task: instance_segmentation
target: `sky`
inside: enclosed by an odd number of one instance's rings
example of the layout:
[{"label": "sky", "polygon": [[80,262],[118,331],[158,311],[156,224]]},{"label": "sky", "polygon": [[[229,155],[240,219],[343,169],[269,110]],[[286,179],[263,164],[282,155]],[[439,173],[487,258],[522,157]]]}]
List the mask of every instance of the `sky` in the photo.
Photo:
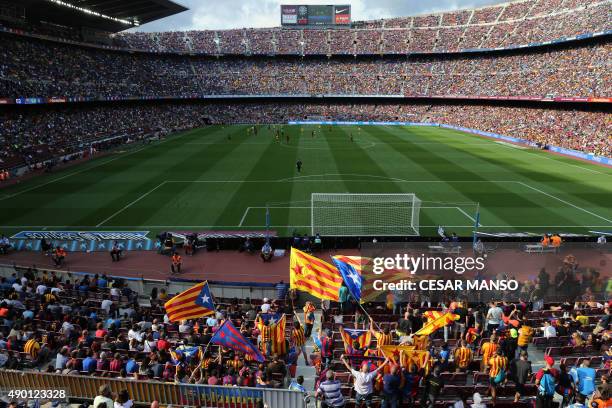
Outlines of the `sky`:
[{"label": "sky", "polygon": [[356,21],[405,16],[476,7],[503,2],[504,0],[356,0],[339,1],[319,0],[217,0],[211,1],[201,0],[173,0],[189,8],[188,11],[160,20],[145,24],[129,31],[172,31],[218,29],[276,27],[280,25],[280,4],[350,4],[352,9],[352,20]]}]

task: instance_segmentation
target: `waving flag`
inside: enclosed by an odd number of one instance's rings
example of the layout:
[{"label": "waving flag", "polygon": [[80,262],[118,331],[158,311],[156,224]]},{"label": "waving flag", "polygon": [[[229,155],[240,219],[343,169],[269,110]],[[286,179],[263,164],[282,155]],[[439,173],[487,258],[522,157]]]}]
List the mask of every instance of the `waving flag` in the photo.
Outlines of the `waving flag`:
[{"label": "waving flag", "polygon": [[236,351],[242,352],[250,356],[255,360],[262,363],[265,359],[258,349],[237,330],[233,325],[230,320],[226,320],[219,328],[210,340],[211,343],[227,347]]},{"label": "waving flag", "polygon": [[290,288],[307,292],[318,298],[327,300],[338,301],[338,292],[343,280],[337,269],[332,265],[296,249],[291,247],[290,262]]},{"label": "waving flag", "polygon": [[426,317],[428,322],[430,322],[441,317],[444,313],[440,311],[430,310],[423,312],[423,316]]},{"label": "waving flag", "polygon": [[190,346],[186,347],[185,346],[181,346],[173,350],[170,350],[170,354],[172,362],[176,364],[180,361],[180,357],[183,356],[183,358],[186,362],[190,362],[192,360],[197,357],[198,360],[201,360],[203,353],[201,347]]},{"label": "waving flag", "polygon": [[181,293],[168,300],[164,305],[166,311],[171,322],[197,318],[213,314],[215,311],[215,307],[212,301],[212,296],[207,282],[204,281]]},{"label": "waving flag", "polygon": [[358,271],[353,265],[349,257],[339,256],[335,256],[331,259],[340,273],[350,294],[356,301],[360,301],[361,297],[361,290],[363,283],[363,279],[361,275],[361,270]]},{"label": "waving flag", "polygon": [[455,314],[449,312],[435,319],[431,320],[419,330],[414,334],[418,336],[429,335],[433,333],[437,330],[445,326],[450,324],[459,318],[459,316]]},{"label": "waving flag", "polygon": [[279,321],[272,325],[272,353],[281,356],[287,354],[287,349],[285,339],[286,315],[283,314]]},{"label": "waving flag", "polygon": [[371,340],[371,332],[368,330],[350,329],[346,329],[341,326],[339,330],[343,340],[345,352],[348,354],[354,354],[353,344],[357,341],[360,348],[365,348],[369,347]]},{"label": "waving flag", "polygon": [[[381,274],[375,274],[373,271],[373,259],[368,257],[338,255],[333,257],[334,262],[338,267],[338,269],[342,275],[342,270],[336,262],[340,262],[347,265],[361,277],[360,283],[360,295],[357,299],[362,303],[373,301],[382,293],[374,289],[374,281],[381,279],[388,283],[397,283],[404,279],[412,279],[411,275],[407,272],[394,269],[386,270]],[[347,288],[351,291],[348,281],[345,279]],[[351,276],[350,280],[355,280]],[[354,296],[353,292],[350,293]]]},{"label": "waving flag", "polygon": [[[431,370],[432,364],[431,356],[429,351],[415,350],[414,346],[390,345],[380,347],[384,356],[388,358],[395,363],[399,363],[403,367],[409,367],[415,366],[419,369],[424,369],[427,374]],[[403,360],[399,362],[400,351],[403,351]]]}]

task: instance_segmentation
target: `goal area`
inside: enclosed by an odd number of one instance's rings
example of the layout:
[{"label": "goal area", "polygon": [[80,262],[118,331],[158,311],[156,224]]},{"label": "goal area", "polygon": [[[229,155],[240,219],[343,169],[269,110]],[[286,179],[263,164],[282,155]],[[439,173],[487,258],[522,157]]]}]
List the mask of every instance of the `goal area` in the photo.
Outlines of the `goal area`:
[{"label": "goal area", "polygon": [[342,193],[311,193],[311,233],[329,236],[419,236],[419,215],[421,203],[414,193],[390,194],[364,194]]}]

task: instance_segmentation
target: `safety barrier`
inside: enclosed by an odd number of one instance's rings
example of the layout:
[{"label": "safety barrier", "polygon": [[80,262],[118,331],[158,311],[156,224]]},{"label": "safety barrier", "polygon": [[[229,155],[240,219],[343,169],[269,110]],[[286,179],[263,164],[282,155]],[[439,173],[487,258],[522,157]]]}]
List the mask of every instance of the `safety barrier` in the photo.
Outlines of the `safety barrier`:
[{"label": "safety barrier", "polygon": [[255,408],[262,405],[272,408],[304,408],[305,404],[302,393],[283,389],[214,386],[189,384],[181,384],[86,376],[7,370],[0,370],[0,383],[4,389],[21,390],[65,390],[67,398],[92,399],[98,394],[98,390],[101,385],[109,385],[112,392],[127,391],[133,401],[137,403],[149,403],[156,400],[162,405],[195,406],[205,408]]}]

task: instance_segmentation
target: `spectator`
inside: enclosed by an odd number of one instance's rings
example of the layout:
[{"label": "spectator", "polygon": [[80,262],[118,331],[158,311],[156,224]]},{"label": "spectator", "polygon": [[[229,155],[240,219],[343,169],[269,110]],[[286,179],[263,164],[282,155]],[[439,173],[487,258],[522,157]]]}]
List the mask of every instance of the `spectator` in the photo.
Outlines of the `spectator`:
[{"label": "spectator", "polygon": [[360,405],[365,402],[366,407],[370,408],[372,404],[373,388],[373,381],[377,373],[390,361],[387,359],[379,366],[371,372],[368,364],[362,364],[361,369],[358,371],[352,369],[345,355],[341,355],[341,360],[354,378],[354,387],[356,394],[356,403]]},{"label": "spectator", "polygon": [[325,398],[321,402],[321,408],[342,408],[345,404],[345,400],[341,391],[341,382],[334,379],[334,373],[332,370],[328,370],[325,375],[326,380],[320,383],[316,392],[316,397],[321,397]]},{"label": "spectator", "polygon": [[114,401],[112,400],[112,396],[109,385],[106,384],[99,387],[98,395],[94,399],[93,404],[93,408],[101,408],[101,404],[105,404],[106,408],[114,407]]},{"label": "spectator", "polygon": [[540,369],[536,374],[535,381],[538,388],[538,393],[536,399],[538,407],[543,408],[551,408],[553,405],[553,399],[555,392],[556,385],[558,380],[559,374],[557,370],[553,368],[554,360],[549,356],[545,356],[545,367]]},{"label": "spectator", "polygon": [[516,388],[514,402],[518,403],[522,397],[526,397],[527,391],[525,385],[529,380],[532,373],[531,363],[528,359],[528,355],[526,351],[521,351],[518,359],[513,359],[510,363],[510,378],[515,384]]}]

